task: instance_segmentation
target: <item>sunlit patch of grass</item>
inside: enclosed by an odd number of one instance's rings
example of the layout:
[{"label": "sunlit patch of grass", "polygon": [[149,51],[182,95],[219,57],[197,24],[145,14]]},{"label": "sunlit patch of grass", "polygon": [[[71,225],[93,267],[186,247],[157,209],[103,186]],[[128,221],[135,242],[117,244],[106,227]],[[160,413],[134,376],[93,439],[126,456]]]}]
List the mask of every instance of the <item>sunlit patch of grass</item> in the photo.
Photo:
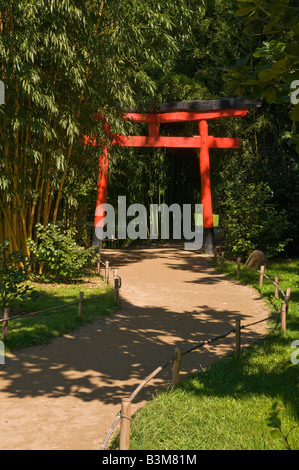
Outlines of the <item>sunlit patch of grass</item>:
[{"label": "sunlit patch of grass", "polygon": [[[6,350],[15,349],[47,343],[56,337],[60,336],[76,329],[84,323],[89,322],[100,316],[106,315],[114,311],[119,307],[115,304],[113,293],[100,298],[84,302],[83,307],[83,316],[79,319],[78,312],[78,304],[75,305],[31,316],[16,319],[9,322],[7,337],[5,341]],[[96,296],[113,289],[98,277],[91,277],[86,279],[82,282],[70,284],[62,284],[31,283],[37,293],[36,299],[24,302],[15,301],[11,309],[11,316],[44,310],[52,307],[61,306],[78,300],[80,291],[84,292],[84,298]]]}]

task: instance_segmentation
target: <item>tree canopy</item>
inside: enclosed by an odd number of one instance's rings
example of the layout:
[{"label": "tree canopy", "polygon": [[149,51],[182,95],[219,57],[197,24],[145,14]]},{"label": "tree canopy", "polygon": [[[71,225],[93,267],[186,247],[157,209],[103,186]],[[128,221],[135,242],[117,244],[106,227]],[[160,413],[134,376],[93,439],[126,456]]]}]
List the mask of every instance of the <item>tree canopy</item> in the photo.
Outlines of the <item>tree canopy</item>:
[{"label": "tree canopy", "polygon": [[292,133],[287,135],[297,144],[296,150],[299,154],[299,136],[295,123],[299,121],[299,102],[292,103],[291,96],[295,88],[299,88],[299,73],[298,69],[299,59],[299,32],[298,17],[299,11],[298,2],[291,0],[240,0],[236,14],[244,26],[243,31],[251,40],[251,48],[248,54],[242,57],[226,75],[226,80],[233,85],[236,93],[242,95],[246,94],[250,97],[263,97],[269,104],[276,103],[285,103],[290,104],[290,118],[293,122]]}]

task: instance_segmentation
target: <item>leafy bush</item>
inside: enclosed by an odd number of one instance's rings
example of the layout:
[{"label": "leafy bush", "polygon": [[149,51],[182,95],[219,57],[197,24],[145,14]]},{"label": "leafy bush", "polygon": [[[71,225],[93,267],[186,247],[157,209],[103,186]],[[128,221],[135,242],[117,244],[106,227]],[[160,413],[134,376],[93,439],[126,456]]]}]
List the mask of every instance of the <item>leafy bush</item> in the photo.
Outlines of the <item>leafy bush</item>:
[{"label": "leafy bush", "polygon": [[37,233],[37,243],[30,238],[27,240],[28,246],[35,260],[44,276],[49,277],[58,281],[69,281],[73,279],[77,279],[83,277],[83,269],[90,265],[95,255],[94,248],[85,249],[76,244],[74,240],[75,230],[62,230],[57,225],[49,224],[45,227],[39,223],[36,227]]},{"label": "leafy bush", "polygon": [[271,190],[269,186],[263,183],[255,184],[251,184],[235,187],[225,191],[225,198],[222,204],[222,224],[221,222],[222,234],[224,243],[232,254],[247,257],[254,249],[259,249],[265,252],[268,257],[274,256],[283,251],[290,240],[287,235],[290,228],[286,211],[278,211],[271,202]]},{"label": "leafy bush", "polygon": [[288,437],[290,433],[297,426],[295,426],[286,434],[284,433],[282,429],[281,420],[278,415],[280,410],[276,401],[272,406],[271,412],[270,416],[266,419],[266,423],[267,425],[270,429],[270,434],[273,439],[277,439],[282,441],[284,445],[287,450],[292,450],[288,441]]},{"label": "leafy bush", "polygon": [[26,283],[28,279],[28,275],[30,263],[22,253],[18,251],[9,252],[9,239],[7,238],[0,245],[0,294],[2,306],[5,309],[13,299],[20,298],[24,300],[31,296],[33,291]]}]

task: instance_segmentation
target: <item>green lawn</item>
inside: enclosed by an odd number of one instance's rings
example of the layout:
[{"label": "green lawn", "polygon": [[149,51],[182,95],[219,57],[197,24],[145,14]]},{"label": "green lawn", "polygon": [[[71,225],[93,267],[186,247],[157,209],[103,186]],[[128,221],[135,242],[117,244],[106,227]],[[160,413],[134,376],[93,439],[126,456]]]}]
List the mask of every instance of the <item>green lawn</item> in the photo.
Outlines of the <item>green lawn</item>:
[{"label": "green lawn", "polygon": [[[287,331],[282,335],[279,325],[273,322],[271,331],[263,343],[242,351],[240,359],[236,359],[235,355],[231,355],[204,370],[181,382],[176,390],[167,389],[153,397],[152,401],[134,415],[131,425],[130,449],[155,450],[278,450],[286,448],[279,430],[268,426],[266,421],[271,415],[273,405],[277,407],[282,433],[288,436],[288,442],[291,449],[299,449],[299,433],[298,420],[299,410],[298,387],[298,366],[291,363],[291,354],[295,351],[291,347],[292,341],[299,340],[299,310],[298,285],[299,281],[298,270],[299,260],[272,262],[266,272],[273,280],[275,275],[279,275],[280,285],[284,291],[289,286],[292,290],[290,307],[287,320]],[[255,286],[273,307],[279,310],[282,300],[274,301],[274,286],[266,280],[261,288],[258,285],[258,273],[242,269],[240,280]],[[235,276],[236,267],[226,262],[223,270],[229,275]],[[118,437],[111,444],[111,449],[118,446]]]},{"label": "green lawn", "polygon": [[[50,341],[55,337],[65,334],[79,327],[82,323],[89,322],[102,315],[108,314],[116,310],[118,306],[115,304],[113,293],[101,298],[84,302],[83,305],[83,314],[82,318],[78,318],[78,304],[73,306],[10,321],[5,346],[6,350],[16,349],[20,349],[24,347],[38,345],[46,343]],[[11,316],[31,312],[35,312],[56,306],[60,306],[70,302],[78,300],[80,291],[84,292],[84,298],[92,297],[108,291],[113,288],[107,285],[99,276],[90,276],[81,281],[71,284],[56,283],[52,284],[33,282],[32,284],[38,295],[36,301],[15,301],[12,306],[11,312]]]}]

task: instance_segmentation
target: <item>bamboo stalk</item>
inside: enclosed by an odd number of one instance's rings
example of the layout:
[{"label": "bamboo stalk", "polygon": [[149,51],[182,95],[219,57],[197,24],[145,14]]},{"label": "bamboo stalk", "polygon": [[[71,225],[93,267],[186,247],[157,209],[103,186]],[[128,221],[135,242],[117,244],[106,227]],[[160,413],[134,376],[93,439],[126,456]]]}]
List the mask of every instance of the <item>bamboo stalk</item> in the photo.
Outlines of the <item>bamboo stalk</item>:
[{"label": "bamboo stalk", "polygon": [[[12,211],[11,215],[12,219],[12,228],[14,233],[17,240],[17,251],[21,250],[20,249],[20,233],[18,225],[19,214],[18,213],[18,203],[17,198],[18,188],[19,174],[18,167],[17,163],[19,158],[19,128],[17,127],[14,133],[14,151],[13,172],[13,176],[12,180],[13,186]],[[18,116],[20,107],[19,104],[19,87],[17,82],[15,85],[15,97],[14,101],[15,109],[16,116]]]},{"label": "bamboo stalk", "polygon": [[67,172],[68,166],[70,159],[73,146],[72,142],[69,146],[67,155],[67,159],[65,165],[65,167],[61,180],[57,196],[54,210],[53,215],[52,223],[55,224],[56,222],[58,211],[59,206],[62,195],[62,193],[66,176]]},{"label": "bamboo stalk", "polygon": [[23,232],[22,242],[23,242],[21,246],[21,251],[22,251],[28,255],[26,256],[30,256],[30,251],[28,250],[26,241],[27,239],[27,232],[25,216],[25,211],[23,207],[18,194],[17,195],[16,194],[19,205],[22,208],[19,215],[21,220],[21,224]]},{"label": "bamboo stalk", "polygon": [[17,250],[18,245],[15,236],[15,232],[14,234],[13,229],[10,222],[10,218],[5,209],[5,208],[2,203],[1,198],[0,200],[0,204],[6,223],[6,227],[8,230],[9,234],[9,238],[11,238],[13,246],[12,248],[12,252],[14,248],[15,249]]},{"label": "bamboo stalk", "polygon": [[[43,190],[45,166],[45,146],[47,141],[47,137],[44,137],[41,149],[41,153],[42,161],[38,168],[35,183],[35,190],[36,194],[38,191],[38,212],[40,207],[41,203],[42,194]],[[30,214],[29,218],[28,231],[28,236],[32,237],[34,218],[36,208],[37,204],[37,199],[34,199],[32,205]],[[42,177],[42,182],[40,186],[40,180]],[[37,219],[39,219],[38,216]]]},{"label": "bamboo stalk", "polygon": [[45,174],[45,170],[46,164],[45,159],[46,161],[45,150],[43,153],[44,156],[42,165],[41,176],[41,181],[39,189],[38,204],[36,219],[36,224],[40,223],[41,214],[42,200],[43,193],[45,180],[44,178]]},{"label": "bamboo stalk", "polygon": [[43,226],[47,226],[49,217],[48,218],[49,210],[49,201],[50,195],[49,197],[50,191],[50,182],[51,181],[47,180],[44,186],[44,195],[43,199],[44,203],[43,212]]}]

